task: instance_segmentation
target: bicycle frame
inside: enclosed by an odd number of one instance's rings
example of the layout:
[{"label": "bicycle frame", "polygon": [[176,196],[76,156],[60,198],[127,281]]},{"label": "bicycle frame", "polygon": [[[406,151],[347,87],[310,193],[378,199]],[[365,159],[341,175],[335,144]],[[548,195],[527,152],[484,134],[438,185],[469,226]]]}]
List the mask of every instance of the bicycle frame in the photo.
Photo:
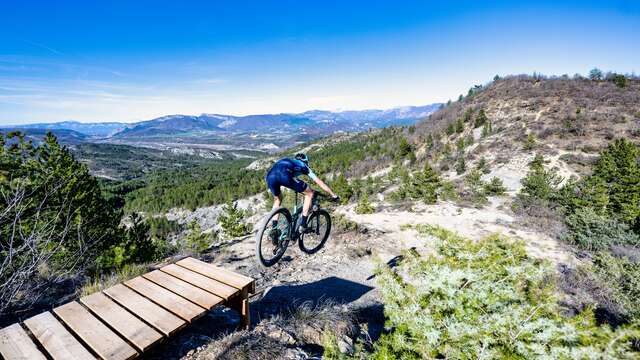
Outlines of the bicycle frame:
[{"label": "bicycle frame", "polygon": [[[302,213],[304,202],[302,202],[299,206],[298,201],[298,194],[296,191],[295,194],[294,207],[292,215],[292,224],[293,222],[292,230],[296,225],[298,220]],[[309,217],[313,214],[317,213],[320,209],[320,203],[318,193],[314,191],[314,194],[310,211],[308,215]],[[320,232],[320,218],[321,217],[317,216],[313,219],[316,221],[315,232],[318,236]]]}]

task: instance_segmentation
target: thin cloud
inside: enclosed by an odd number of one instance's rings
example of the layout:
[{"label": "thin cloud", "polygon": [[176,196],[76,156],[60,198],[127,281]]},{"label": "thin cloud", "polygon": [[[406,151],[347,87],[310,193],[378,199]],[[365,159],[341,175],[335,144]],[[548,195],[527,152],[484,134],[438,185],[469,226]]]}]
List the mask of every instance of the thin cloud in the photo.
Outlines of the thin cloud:
[{"label": "thin cloud", "polygon": [[43,44],[38,43],[28,40],[24,40],[23,38],[23,42],[39,48],[44,49],[54,54],[59,55],[65,55],[64,53],[51,47],[47,46]]}]

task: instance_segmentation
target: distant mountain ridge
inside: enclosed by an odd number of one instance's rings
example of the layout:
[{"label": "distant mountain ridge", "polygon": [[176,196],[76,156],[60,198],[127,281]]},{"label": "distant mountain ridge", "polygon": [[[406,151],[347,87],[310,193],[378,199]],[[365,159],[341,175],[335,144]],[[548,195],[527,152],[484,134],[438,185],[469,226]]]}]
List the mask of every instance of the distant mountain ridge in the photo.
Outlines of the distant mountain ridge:
[{"label": "distant mountain ridge", "polygon": [[28,124],[23,125],[5,126],[0,126],[0,128],[25,129],[56,130],[70,130],[91,137],[109,137],[125,129],[129,124],[118,122],[86,123],[75,121],[65,121],[61,122]]},{"label": "distant mountain ridge", "polygon": [[354,131],[365,130],[370,127],[384,127],[394,125],[404,125],[412,123],[424,118],[438,109],[441,104],[437,103],[423,106],[414,106],[400,107],[384,110],[352,110],[335,112],[322,110],[312,110],[301,113],[261,114],[257,115],[237,116],[220,114],[182,115],[169,115],[149,120],[133,123],[115,122],[93,123],[84,123],[76,121],[69,121],[6,126],[0,126],[4,129],[25,130],[40,133],[44,130],[70,130],[94,138],[118,138],[141,137],[199,132],[241,132],[285,130],[290,131],[296,130],[309,132]]},{"label": "distant mountain ridge", "polygon": [[168,135],[185,134],[192,136],[204,135],[208,133],[241,132],[265,132],[296,131],[312,134],[330,133],[337,131],[357,131],[394,125],[405,125],[413,123],[426,117],[439,108],[441,104],[432,104],[424,106],[416,106],[396,108],[387,110],[371,110],[334,112],[319,110],[315,110],[294,114],[287,113],[238,116],[219,114],[203,114],[198,116],[188,115],[171,115],[133,124],[112,136],[117,139],[155,137]]},{"label": "distant mountain ridge", "polygon": [[191,148],[201,148],[222,150],[239,149],[255,149],[272,152],[320,137],[339,132],[357,132],[397,125],[410,125],[426,118],[432,113],[440,108],[441,104],[437,103],[423,106],[411,106],[382,110],[353,110],[336,112],[321,110],[314,110],[298,113],[265,114],[238,116],[218,114],[184,115],[169,115],[135,123],[112,122],[104,123],[84,123],[73,121],[7,126],[0,125],[0,132],[19,130],[35,141],[39,141],[48,131],[52,131],[62,143],[70,144],[89,143],[106,143],[148,147],[164,150]]}]

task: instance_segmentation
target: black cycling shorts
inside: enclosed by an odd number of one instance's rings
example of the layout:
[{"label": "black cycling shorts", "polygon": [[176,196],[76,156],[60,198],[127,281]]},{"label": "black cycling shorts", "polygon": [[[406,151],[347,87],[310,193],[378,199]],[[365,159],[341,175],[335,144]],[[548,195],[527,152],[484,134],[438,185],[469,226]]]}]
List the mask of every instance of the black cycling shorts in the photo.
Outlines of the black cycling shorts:
[{"label": "black cycling shorts", "polygon": [[298,179],[290,172],[286,168],[275,166],[269,172],[266,177],[266,181],[269,189],[274,196],[280,196],[281,192],[281,186],[286,187],[300,193],[304,192],[308,186],[304,181]]}]

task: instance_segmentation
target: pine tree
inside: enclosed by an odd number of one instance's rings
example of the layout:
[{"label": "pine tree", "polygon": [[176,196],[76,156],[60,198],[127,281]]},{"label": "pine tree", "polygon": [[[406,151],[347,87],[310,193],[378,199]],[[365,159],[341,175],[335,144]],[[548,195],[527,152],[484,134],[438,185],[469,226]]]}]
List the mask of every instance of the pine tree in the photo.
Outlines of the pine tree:
[{"label": "pine tree", "polygon": [[459,153],[455,168],[457,174],[459,175],[463,174],[466,170],[466,164],[465,160],[464,155],[463,153]]},{"label": "pine tree", "polygon": [[593,68],[589,73],[589,78],[593,81],[597,81],[602,80],[603,76],[603,74],[601,70],[597,68]]},{"label": "pine tree", "polygon": [[427,203],[432,204],[437,201],[437,193],[441,183],[440,177],[434,169],[428,164],[426,164],[422,171],[414,173],[401,187],[400,191],[409,198],[415,200],[422,200]]},{"label": "pine tree", "polygon": [[593,176],[601,179],[606,185],[609,196],[610,203],[608,207],[609,214],[634,227],[640,220],[640,147],[624,139],[617,139],[602,152],[600,157],[593,170]]},{"label": "pine tree", "polygon": [[243,221],[247,213],[237,208],[237,204],[230,201],[222,207],[222,212],[218,218],[218,222],[219,222],[225,235],[230,238],[242,236],[250,232],[250,226]]},{"label": "pine tree", "polygon": [[519,198],[524,201],[525,205],[530,204],[537,200],[538,201],[548,202],[554,200],[556,197],[558,189],[558,185],[562,182],[562,177],[558,175],[556,170],[552,169],[546,170],[544,167],[544,158],[538,153],[530,165],[530,169],[525,178],[521,179],[522,187],[518,195]]},{"label": "pine tree", "polygon": [[375,209],[369,200],[368,194],[364,193],[358,200],[358,202],[355,211],[358,214],[370,214],[375,212]]},{"label": "pine tree", "polygon": [[484,125],[488,120],[488,119],[484,110],[485,109],[481,109],[476,117],[474,124],[474,128],[477,128]]},{"label": "pine tree", "polygon": [[455,126],[455,132],[458,133],[462,133],[464,130],[464,124],[463,119],[460,118],[456,121]]}]

